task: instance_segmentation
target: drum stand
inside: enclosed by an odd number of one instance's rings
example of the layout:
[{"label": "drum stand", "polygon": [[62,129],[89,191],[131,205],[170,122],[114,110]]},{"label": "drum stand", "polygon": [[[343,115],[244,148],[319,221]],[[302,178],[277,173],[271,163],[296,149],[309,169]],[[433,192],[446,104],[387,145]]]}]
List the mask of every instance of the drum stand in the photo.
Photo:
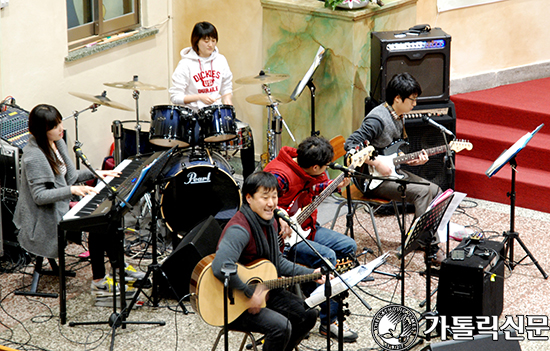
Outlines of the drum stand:
[{"label": "drum stand", "polygon": [[268,109],[268,128],[267,133],[268,155],[268,162],[276,158],[278,153],[282,146],[281,135],[282,126],[283,124],[292,139],[295,143],[296,141],[294,137],[288,126],[284,120],[278,109],[278,103],[273,101],[270,89],[267,84],[262,84],[262,87],[267,95],[270,102],[271,103],[265,107]]}]

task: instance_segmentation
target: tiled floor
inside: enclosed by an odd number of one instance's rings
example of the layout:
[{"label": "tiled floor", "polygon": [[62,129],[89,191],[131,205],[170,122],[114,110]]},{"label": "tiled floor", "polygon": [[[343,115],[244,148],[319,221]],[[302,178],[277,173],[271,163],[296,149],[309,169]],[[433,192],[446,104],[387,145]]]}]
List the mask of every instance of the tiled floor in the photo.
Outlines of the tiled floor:
[{"label": "tiled floor", "polygon": [[[69,327],[59,324],[57,301],[53,299],[16,297],[11,294],[13,290],[30,281],[30,277],[12,273],[0,275],[2,307],[0,314],[1,321],[0,344],[21,350],[35,347],[50,350],[106,350],[110,348],[111,332],[107,325]],[[145,321],[162,320],[166,322],[166,326],[132,325],[116,329],[115,350],[209,350],[220,328],[208,326],[195,314],[183,314],[174,300],[161,300],[161,307],[156,308],[144,306],[131,312],[128,321]],[[505,316],[550,315],[550,308],[547,298],[550,294],[550,285],[528,257],[514,271],[505,270],[504,303],[501,322]],[[354,295],[348,298],[350,313],[348,324],[361,335],[356,343],[344,345],[344,350],[358,350],[381,349],[374,343],[370,328],[372,317],[379,309],[391,302],[400,303],[400,285],[397,280],[375,273],[375,280],[355,291],[373,308],[369,311]],[[550,271],[550,241],[546,239],[550,229],[550,214],[518,209],[516,213],[515,229],[545,271]],[[463,201],[462,214],[455,214],[451,221],[464,225],[473,225],[495,236],[494,240],[502,240],[501,233],[510,229],[510,219],[509,207],[475,200]],[[69,279],[68,289],[71,297],[68,307],[68,321],[107,321],[112,312],[110,307],[93,307],[93,299],[88,291],[91,277],[88,265],[77,271],[77,278]],[[417,273],[425,268],[422,255],[412,253],[406,256],[407,265],[405,284],[406,306],[419,312],[425,311],[419,304],[425,297],[425,278]],[[400,244],[400,233],[394,216],[377,217],[377,223],[385,251],[393,252]],[[367,233],[372,233],[372,225],[366,212],[359,210],[354,221],[354,232],[359,247],[375,248],[374,242]],[[313,331],[309,339],[304,341],[301,350],[314,350],[325,349],[326,341],[318,332],[318,325]],[[521,350],[547,350],[548,341],[522,341]],[[381,271],[393,273],[399,271],[399,260],[391,254],[387,263],[380,267]],[[45,277],[40,286],[40,290],[55,291],[57,284],[56,278]],[[339,217],[335,228],[342,231],[345,227],[345,217]],[[234,335],[231,339],[231,350],[236,349],[239,340]],[[516,260],[524,256],[523,250],[516,244]],[[79,251],[79,247],[71,246],[70,252],[76,255]],[[330,205],[321,212],[330,214]],[[437,287],[437,278],[432,280],[432,287]],[[425,343],[413,349],[418,351],[424,347]],[[331,349],[339,349],[333,341]],[[130,260],[136,267],[139,262]],[[435,294],[431,302],[436,301]]]}]

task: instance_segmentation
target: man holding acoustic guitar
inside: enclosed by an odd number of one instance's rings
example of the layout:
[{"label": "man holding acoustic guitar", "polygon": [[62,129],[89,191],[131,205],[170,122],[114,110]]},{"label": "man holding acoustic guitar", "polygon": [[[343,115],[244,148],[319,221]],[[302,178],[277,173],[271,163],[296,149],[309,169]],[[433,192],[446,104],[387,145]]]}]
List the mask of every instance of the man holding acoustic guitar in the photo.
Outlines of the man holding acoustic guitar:
[{"label": "man holding acoustic guitar", "polygon": [[[244,305],[243,311],[236,311],[237,319],[229,318],[230,327],[264,334],[264,351],[273,350],[293,350],[315,325],[317,318],[317,310],[313,309],[306,311],[302,299],[285,289],[283,283],[293,284],[309,280],[324,284],[324,278],[319,269],[315,270],[294,264],[283,257],[278,244],[279,226],[273,215],[278,203],[277,188],[277,179],[269,172],[256,172],[246,178],[242,187],[243,203],[241,208],[226,225],[221,236],[216,254],[211,266],[213,275],[223,282],[225,278],[222,268],[227,264],[239,264],[238,273],[231,276],[229,285],[234,292],[235,306]],[[206,311],[209,307],[207,302],[202,309]],[[281,276],[292,277],[284,279],[276,279]],[[204,319],[211,324],[219,324]],[[260,276],[261,282],[254,278]]]},{"label": "man holding acoustic guitar", "polygon": [[[364,119],[360,127],[349,136],[344,145],[349,154],[354,154],[366,142],[379,151],[380,155],[385,155],[384,148],[390,148],[396,141],[406,138],[403,115],[410,112],[416,104],[416,99],[422,92],[420,85],[409,73],[401,73],[394,76],[387,85],[385,102],[372,109]],[[428,183],[430,185],[408,184],[406,188],[406,201],[415,205],[415,217],[419,217],[425,212],[433,198],[442,191],[439,186],[409,172],[401,170],[395,171],[395,159],[379,156],[372,160],[368,159],[365,163],[370,173],[377,176],[406,178],[412,181]],[[389,199],[397,201],[401,201],[401,193],[398,189],[400,183],[389,180],[381,181],[365,181],[363,192],[367,197]],[[424,165],[428,160],[428,154],[425,149],[403,162],[411,166]],[[437,242],[432,242],[432,248],[436,257],[435,262],[440,263],[444,258],[444,254],[438,247]]]}]

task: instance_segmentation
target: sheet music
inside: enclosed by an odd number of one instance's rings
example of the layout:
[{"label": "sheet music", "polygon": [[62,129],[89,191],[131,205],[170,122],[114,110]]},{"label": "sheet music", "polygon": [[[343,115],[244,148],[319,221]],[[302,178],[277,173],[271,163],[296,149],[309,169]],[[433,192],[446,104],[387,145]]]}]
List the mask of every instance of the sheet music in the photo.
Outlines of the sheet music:
[{"label": "sheet music", "polygon": [[541,124],[532,132],[527,133],[519,139],[508,149],[503,152],[494,162],[485,173],[489,177],[495,174],[512,158],[522,149],[523,149],[530,140],[545,124]]},{"label": "sheet music", "polygon": [[447,224],[450,220],[454,212],[459,205],[466,196],[466,193],[456,192],[455,190],[453,198],[448,206],[444,215],[441,220],[441,221],[437,230],[437,234],[441,242],[446,242],[447,240],[446,229],[447,231]]},{"label": "sheet music", "polygon": [[[361,265],[341,275],[342,278],[352,287],[371,274],[373,270],[374,270],[385,262],[389,253],[386,253],[371,261],[365,265]],[[324,296],[325,286],[320,284],[305,301],[307,305],[311,308],[325,301],[326,297]],[[335,296],[348,289],[347,287],[340,278],[334,278],[329,283],[331,286],[332,296]]]},{"label": "sheet music", "polygon": [[315,57],[313,62],[309,69],[306,73],[293,92],[290,97],[292,100],[296,100],[296,98],[300,95],[310,79],[319,65],[324,55],[325,50],[323,46],[320,46]]}]

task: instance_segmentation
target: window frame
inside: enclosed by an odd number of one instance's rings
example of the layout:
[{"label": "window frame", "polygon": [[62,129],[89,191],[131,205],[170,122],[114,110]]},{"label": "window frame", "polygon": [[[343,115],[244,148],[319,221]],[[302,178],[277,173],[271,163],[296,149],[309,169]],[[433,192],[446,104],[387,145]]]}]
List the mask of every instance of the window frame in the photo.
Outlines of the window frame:
[{"label": "window frame", "polygon": [[116,33],[137,28],[140,27],[140,16],[141,0],[129,0],[133,6],[134,10],[133,12],[110,19],[105,20],[99,15],[98,9],[103,8],[103,0],[92,0],[92,7],[87,11],[92,11],[93,22],[84,24],[73,28],[68,28],[68,35],[69,49],[71,49],[97,40],[103,37]]}]

